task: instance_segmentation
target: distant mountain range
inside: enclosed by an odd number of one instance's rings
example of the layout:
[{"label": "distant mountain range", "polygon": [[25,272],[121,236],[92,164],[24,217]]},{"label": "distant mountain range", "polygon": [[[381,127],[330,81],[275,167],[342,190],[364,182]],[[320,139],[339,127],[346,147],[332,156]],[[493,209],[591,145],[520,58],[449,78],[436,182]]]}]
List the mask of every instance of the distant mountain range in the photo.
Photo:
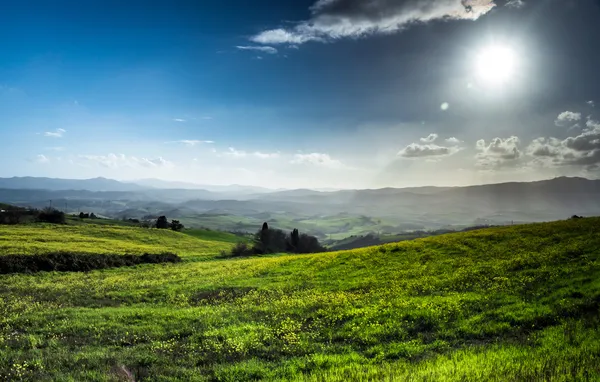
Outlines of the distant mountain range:
[{"label": "distant mountain range", "polygon": [[[439,227],[447,225],[498,224],[514,221],[541,221],[561,219],[575,214],[587,216],[600,214],[600,180],[561,177],[544,181],[479,185],[464,187],[425,187],[327,191],[305,189],[289,190],[273,190],[249,186],[206,186],[187,183],[146,180],[130,183],[102,178],[78,180],[26,177],[22,178],[0,178],[0,202],[39,207],[47,205],[53,200],[56,206],[70,206],[75,209],[84,209],[108,216],[120,216],[137,217],[165,212],[176,218],[192,217],[200,214],[256,217],[263,213],[270,213],[290,219],[318,219],[322,216],[337,216],[343,214],[381,218],[394,227],[410,225],[428,227]],[[231,218],[231,224],[238,224],[241,219]]]}]

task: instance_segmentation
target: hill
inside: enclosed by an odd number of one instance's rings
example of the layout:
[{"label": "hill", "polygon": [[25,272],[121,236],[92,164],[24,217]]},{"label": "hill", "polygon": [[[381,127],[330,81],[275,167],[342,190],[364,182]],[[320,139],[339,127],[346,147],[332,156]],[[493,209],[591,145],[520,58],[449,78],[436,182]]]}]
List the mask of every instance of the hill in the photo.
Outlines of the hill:
[{"label": "hill", "polygon": [[557,220],[573,215],[600,215],[600,181],[580,178],[558,178],[537,182],[491,184],[465,187],[437,187],[389,188],[373,190],[348,190],[325,192],[311,190],[263,191],[244,195],[211,187],[211,191],[197,189],[142,189],[133,191],[45,190],[0,188],[0,202],[42,208],[50,203],[69,212],[85,211],[118,219],[165,215],[180,220],[187,226],[199,227],[203,226],[233,231],[254,231],[265,219],[258,217],[266,215],[278,220],[279,228],[286,229],[298,228],[324,239],[339,240],[352,235],[396,235],[411,230],[459,229],[475,225],[503,225],[515,222],[536,222]]},{"label": "hill", "polygon": [[[195,230],[190,232],[190,235],[169,230],[146,229],[134,227],[99,224],[92,224],[84,222],[77,225],[60,225],[38,224],[10,226],[0,225],[0,256],[10,254],[44,254],[60,252],[73,252],[87,254],[137,254],[170,252],[175,253],[184,258],[191,256],[198,258],[207,258],[217,256],[220,251],[229,249],[236,240],[237,236],[225,233],[216,234],[209,231]],[[103,220],[96,220],[93,222],[103,222]]]},{"label": "hill", "polygon": [[42,273],[0,277],[0,379],[110,381],[115,380],[171,380],[202,381],[289,380],[437,380],[595,380],[600,378],[600,241],[598,217],[458,233],[357,250],[311,255],[278,256],[234,260],[185,261],[177,264],[150,265],[80,273]]}]

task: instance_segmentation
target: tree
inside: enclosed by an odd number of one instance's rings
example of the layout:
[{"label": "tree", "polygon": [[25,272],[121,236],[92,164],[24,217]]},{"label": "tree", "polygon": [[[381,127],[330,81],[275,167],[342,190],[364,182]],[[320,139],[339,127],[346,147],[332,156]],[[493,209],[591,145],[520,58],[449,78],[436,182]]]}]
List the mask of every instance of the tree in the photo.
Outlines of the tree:
[{"label": "tree", "polygon": [[82,219],[86,218],[85,217],[85,214],[82,212],[79,213],[79,218]]},{"label": "tree", "polygon": [[160,216],[156,221],[156,228],[161,229],[167,229],[169,228],[169,224],[167,219],[166,216]]},{"label": "tree", "polygon": [[300,238],[298,229],[294,229],[291,233],[290,238],[291,245],[293,249],[296,249],[298,247],[300,240]]},{"label": "tree", "polygon": [[97,216],[93,213],[91,213],[90,216],[91,219],[97,219]]},{"label": "tree", "polygon": [[180,231],[184,229],[184,225],[177,220],[172,220],[171,225],[171,229],[174,231]]},{"label": "tree", "polygon": [[37,221],[55,224],[65,224],[66,221],[64,212],[57,210],[53,208],[46,208],[40,212],[37,217]]}]

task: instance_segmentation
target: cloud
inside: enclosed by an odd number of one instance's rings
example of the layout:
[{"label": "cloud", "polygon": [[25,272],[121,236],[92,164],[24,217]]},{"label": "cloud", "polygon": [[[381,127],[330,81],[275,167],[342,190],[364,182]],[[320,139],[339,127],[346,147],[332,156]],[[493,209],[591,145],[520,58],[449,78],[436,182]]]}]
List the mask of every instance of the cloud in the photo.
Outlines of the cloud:
[{"label": "cloud", "polygon": [[560,113],[555,122],[556,126],[565,126],[570,124],[581,120],[581,113],[578,113],[567,111]]},{"label": "cloud", "polygon": [[463,142],[454,137],[452,137],[447,139],[446,138],[445,142],[452,145],[457,145]]},{"label": "cloud", "polygon": [[329,154],[321,153],[309,153],[307,154],[295,154],[290,162],[292,164],[306,164],[321,167],[333,169],[339,169],[347,167],[340,161],[332,158]]},{"label": "cloud", "polygon": [[269,153],[255,152],[251,155],[253,155],[256,157],[263,159],[268,159],[277,158],[281,155],[278,153]]},{"label": "cloud", "polygon": [[171,143],[184,144],[184,145],[193,147],[194,146],[201,144],[213,144],[214,142],[215,141],[207,140],[180,140],[176,141],[172,141],[164,142],[168,144]]},{"label": "cloud", "polygon": [[133,156],[128,156],[124,154],[117,154],[111,153],[107,155],[79,155],[78,158],[86,162],[94,163],[103,167],[115,169],[128,167],[129,168],[136,168],[143,167],[147,168],[168,167],[174,166],[172,163],[161,157],[152,159],[144,158],[140,158]]},{"label": "cloud", "polygon": [[426,143],[431,143],[435,141],[438,137],[438,134],[433,133],[428,136],[429,137],[421,138],[420,140],[421,142]]},{"label": "cloud", "polygon": [[319,0],[310,8],[311,16],[309,20],[302,21],[291,28],[280,28],[263,31],[250,39],[255,42],[262,44],[288,44],[297,45],[312,41],[328,41],[345,38],[358,38],[376,34],[389,34],[398,32],[417,22],[427,22],[435,20],[475,20],[490,11],[495,5],[493,0],[349,0]]},{"label": "cloud", "polygon": [[159,157],[154,159],[150,159],[144,158],[138,159],[134,157],[131,158],[137,159],[138,162],[141,166],[146,167],[167,167],[172,165],[173,164],[162,157]]},{"label": "cloud", "polygon": [[439,146],[434,144],[429,144],[421,145],[416,143],[412,143],[400,151],[397,155],[404,158],[436,157],[451,155],[459,151],[456,148]]},{"label": "cloud", "polygon": [[240,158],[253,157],[261,159],[270,159],[277,158],[281,155],[278,152],[274,153],[264,153],[259,151],[253,152],[247,152],[242,150],[238,150],[230,146],[228,150],[223,155],[235,158]]},{"label": "cloud", "polygon": [[57,128],[54,132],[46,132],[45,131],[44,136],[48,137],[59,138],[63,137],[63,136],[66,132],[66,130],[61,128]]},{"label": "cloud", "polygon": [[183,123],[187,122],[187,120],[185,119],[178,118],[174,118],[173,121]]},{"label": "cloud", "polygon": [[561,140],[553,137],[549,138],[540,138],[536,139],[528,146],[527,151],[538,163],[547,166],[583,166],[591,168],[596,168],[600,163],[600,122],[592,121],[588,125],[594,126],[585,130],[579,135]]},{"label": "cloud", "polygon": [[[452,155],[460,151],[461,148],[454,146],[447,147],[438,145],[433,143],[438,139],[439,135],[434,133],[433,133],[419,140],[423,144],[413,143],[400,150],[397,155],[404,158],[411,159],[428,157],[426,158],[436,157],[440,157]],[[447,142],[456,138],[451,138],[447,140]]]},{"label": "cloud", "polygon": [[276,48],[268,46],[236,46],[237,49],[241,50],[245,50],[262,52],[268,54],[276,54],[279,52]]},{"label": "cloud", "polygon": [[66,149],[63,147],[47,147],[46,150],[53,151],[63,151]]},{"label": "cloud", "polygon": [[36,155],[35,162],[42,164],[44,164],[50,162],[50,159],[44,155],[42,154]]},{"label": "cloud", "polygon": [[505,5],[509,7],[520,8],[524,6],[525,6],[525,2],[522,0],[509,0]]},{"label": "cloud", "polygon": [[589,100],[591,101],[586,102],[589,106],[594,107],[595,107],[595,102],[593,100]]},{"label": "cloud", "polygon": [[513,165],[517,160],[521,158],[522,154],[519,148],[520,144],[520,140],[517,136],[512,136],[505,139],[499,138],[495,138],[490,141],[489,144],[482,139],[476,142],[476,149],[478,153],[476,156],[477,164],[478,166],[488,168],[495,168]]}]

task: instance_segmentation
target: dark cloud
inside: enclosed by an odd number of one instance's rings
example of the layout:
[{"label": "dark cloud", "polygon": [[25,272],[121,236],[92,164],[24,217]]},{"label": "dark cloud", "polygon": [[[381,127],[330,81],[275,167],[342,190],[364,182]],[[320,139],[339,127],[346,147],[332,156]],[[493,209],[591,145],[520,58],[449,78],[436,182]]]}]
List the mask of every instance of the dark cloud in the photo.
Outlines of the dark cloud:
[{"label": "dark cloud", "polygon": [[442,19],[469,20],[474,20],[490,11],[495,5],[493,0],[351,0],[319,0],[310,8],[312,16],[309,20],[301,22],[292,28],[286,29],[282,28],[267,30],[253,37],[253,41],[263,44],[300,44],[310,41],[323,41],[342,38],[354,38],[374,34],[386,34],[398,32],[413,22],[425,22]]},{"label": "dark cloud", "polygon": [[540,138],[536,139],[528,146],[527,151],[529,155],[533,156],[538,163],[547,166],[585,166],[589,168],[596,167],[600,164],[600,123],[593,120],[587,120],[587,128],[579,135],[562,140],[555,138]]}]

